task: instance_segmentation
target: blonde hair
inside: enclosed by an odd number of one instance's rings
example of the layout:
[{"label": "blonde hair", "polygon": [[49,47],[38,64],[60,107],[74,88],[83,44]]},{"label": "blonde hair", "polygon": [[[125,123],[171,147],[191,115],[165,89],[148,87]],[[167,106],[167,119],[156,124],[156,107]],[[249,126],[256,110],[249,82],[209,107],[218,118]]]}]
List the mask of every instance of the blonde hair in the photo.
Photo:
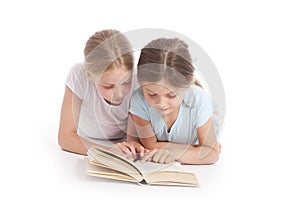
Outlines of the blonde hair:
[{"label": "blonde hair", "polygon": [[128,70],[131,70],[133,68],[134,60],[132,48],[130,43],[128,39],[120,32],[116,30],[108,29],[110,30],[103,30],[95,33],[89,38],[87,42],[84,50],[85,64],[85,68],[87,72],[90,79],[97,79],[103,73],[120,67],[124,67]]}]

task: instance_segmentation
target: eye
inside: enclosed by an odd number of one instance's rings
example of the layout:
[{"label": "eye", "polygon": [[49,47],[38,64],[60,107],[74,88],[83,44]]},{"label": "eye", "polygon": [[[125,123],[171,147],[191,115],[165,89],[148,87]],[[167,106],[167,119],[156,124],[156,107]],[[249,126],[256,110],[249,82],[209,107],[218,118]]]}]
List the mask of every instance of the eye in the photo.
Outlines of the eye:
[{"label": "eye", "polygon": [[166,96],[171,99],[176,97],[178,95],[171,93]]},{"label": "eye", "polygon": [[156,94],[148,93],[148,96],[152,97],[156,96]]},{"label": "eye", "polygon": [[114,88],[114,85],[102,85],[102,87],[104,87],[106,89],[110,89]]}]

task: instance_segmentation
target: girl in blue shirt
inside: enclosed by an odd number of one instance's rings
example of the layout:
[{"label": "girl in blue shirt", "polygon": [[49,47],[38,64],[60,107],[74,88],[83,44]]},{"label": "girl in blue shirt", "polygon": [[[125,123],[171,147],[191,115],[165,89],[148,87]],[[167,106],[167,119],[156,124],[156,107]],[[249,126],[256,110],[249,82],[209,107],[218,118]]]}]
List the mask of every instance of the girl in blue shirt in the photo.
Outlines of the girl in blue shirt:
[{"label": "girl in blue shirt", "polygon": [[186,43],[179,39],[170,39],[160,38],[151,42],[142,49],[138,64],[138,79],[141,86],[134,93],[131,100],[130,113],[129,118],[133,125],[133,130],[129,131],[127,137],[129,142],[139,139],[143,146],[151,151],[142,158],[142,161],[152,161],[162,163],[168,163],[175,160],[187,164],[210,164],[215,163],[218,159],[220,150],[220,146],[217,140],[216,132],[212,118],[214,112],[212,99],[200,86],[195,80],[194,73],[194,69],[188,47]]}]

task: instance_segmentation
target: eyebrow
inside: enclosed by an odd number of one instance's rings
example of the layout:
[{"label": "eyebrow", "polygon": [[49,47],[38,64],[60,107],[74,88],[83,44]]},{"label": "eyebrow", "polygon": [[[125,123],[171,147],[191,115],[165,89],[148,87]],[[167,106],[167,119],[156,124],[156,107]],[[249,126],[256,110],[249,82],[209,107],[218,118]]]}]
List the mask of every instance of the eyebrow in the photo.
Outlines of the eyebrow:
[{"label": "eyebrow", "polygon": [[[145,88],[145,90],[148,90],[146,91],[153,93],[157,93],[149,89]],[[174,90],[176,91],[171,91],[167,94],[173,93],[174,94],[177,94],[175,93],[179,90]]]},{"label": "eyebrow", "polygon": [[146,88],[144,89],[150,92],[154,93],[156,92],[154,92],[149,89]]},{"label": "eyebrow", "polygon": [[[99,81],[99,83],[103,85],[108,85],[113,86],[116,84],[114,83],[103,82]],[[122,82],[123,83],[128,81],[132,79],[132,76],[129,77],[129,78]]]}]

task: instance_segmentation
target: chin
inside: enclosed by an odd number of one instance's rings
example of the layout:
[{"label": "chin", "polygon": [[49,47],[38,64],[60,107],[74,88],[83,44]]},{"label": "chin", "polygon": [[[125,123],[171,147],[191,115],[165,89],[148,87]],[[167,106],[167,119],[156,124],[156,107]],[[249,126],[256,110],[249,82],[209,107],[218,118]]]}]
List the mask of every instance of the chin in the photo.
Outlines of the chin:
[{"label": "chin", "polygon": [[165,116],[171,113],[170,110],[156,110],[163,116]]},{"label": "chin", "polygon": [[112,105],[118,105],[122,104],[123,100],[120,100],[116,101],[112,101]]}]

